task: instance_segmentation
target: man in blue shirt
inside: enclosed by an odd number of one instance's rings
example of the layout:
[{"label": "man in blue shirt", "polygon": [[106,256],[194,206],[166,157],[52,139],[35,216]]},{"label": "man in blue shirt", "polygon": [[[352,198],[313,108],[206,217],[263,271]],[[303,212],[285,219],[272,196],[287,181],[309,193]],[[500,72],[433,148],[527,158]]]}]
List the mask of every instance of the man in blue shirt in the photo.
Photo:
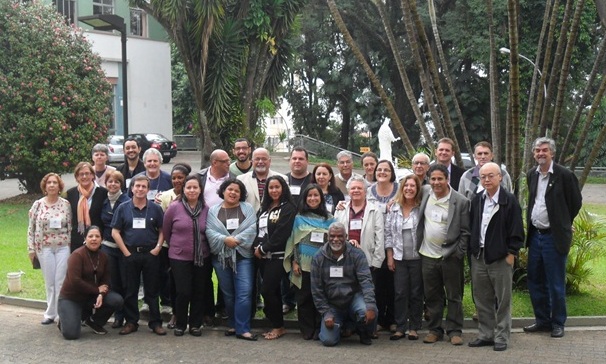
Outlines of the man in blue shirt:
[{"label": "man in blue shirt", "polygon": [[149,328],[158,335],[166,335],[166,331],[162,327],[158,298],[159,292],[158,286],[160,271],[159,255],[164,240],[162,232],[163,214],[161,207],[152,201],[148,201],[147,196],[149,189],[149,179],[144,175],[136,175],[132,181],[133,200],[128,203],[121,204],[116,211],[111,224],[112,228],[112,236],[125,257],[124,261],[126,276],[126,291],[124,299],[124,307],[126,323],[120,334],[126,335],[138,330],[139,312],[137,298],[141,275],[143,276],[144,288],[145,293],[144,300],[149,306],[150,311]]}]

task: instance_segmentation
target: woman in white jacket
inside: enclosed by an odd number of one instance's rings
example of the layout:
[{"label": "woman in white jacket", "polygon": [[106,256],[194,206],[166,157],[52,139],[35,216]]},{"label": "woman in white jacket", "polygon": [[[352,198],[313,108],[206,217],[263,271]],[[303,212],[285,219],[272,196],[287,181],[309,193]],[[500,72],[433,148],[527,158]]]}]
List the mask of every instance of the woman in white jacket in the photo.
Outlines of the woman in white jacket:
[{"label": "woman in white jacket", "polygon": [[[350,197],[350,201],[346,202],[342,209],[335,211],[335,219],[345,225],[347,231],[349,242],[354,246],[362,250],[366,256],[375,285],[375,296],[381,295],[381,292],[376,292],[376,280],[377,274],[382,265],[385,258],[384,239],[384,217],[379,205],[366,199],[366,185],[365,180],[361,177],[354,176],[348,181],[347,188]],[[381,310],[379,307],[379,318],[381,315]]]}]

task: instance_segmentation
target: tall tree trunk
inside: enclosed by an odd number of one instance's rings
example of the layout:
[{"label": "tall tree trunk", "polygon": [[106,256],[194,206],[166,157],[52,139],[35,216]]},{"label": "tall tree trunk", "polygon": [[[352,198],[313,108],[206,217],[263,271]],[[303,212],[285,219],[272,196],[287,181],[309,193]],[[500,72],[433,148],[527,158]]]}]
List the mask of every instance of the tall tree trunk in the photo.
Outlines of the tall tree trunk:
[{"label": "tall tree trunk", "polygon": [[508,0],[507,6],[508,10],[508,19],[509,41],[511,51],[510,54],[510,62],[511,66],[509,76],[510,93],[511,103],[511,116],[509,120],[510,124],[508,130],[509,134],[507,146],[511,152],[507,154],[511,157],[511,175],[516,191],[520,174],[520,157],[519,153],[520,133],[520,105],[519,66],[519,56],[518,43],[519,41],[517,24],[518,20],[518,11],[519,5],[518,0]]},{"label": "tall tree trunk", "polygon": [[[532,144],[538,135],[538,127],[540,119],[539,112],[546,96],[543,91],[545,86],[547,71],[549,63],[549,59],[551,54],[551,48],[546,47],[545,59],[543,70],[540,74],[539,70],[545,36],[548,30],[551,8],[551,1],[546,1],[546,5],[544,13],[543,22],[539,39],[535,61],[535,66],[533,71],[533,75],[527,110],[524,144],[523,161],[523,171],[529,170],[534,162],[532,155]],[[554,27],[549,27],[548,39],[553,38],[553,31]],[[558,0],[555,0],[556,4],[554,8],[557,8]],[[537,86],[537,74],[540,75]],[[551,40],[547,40],[547,44],[551,44]]]},{"label": "tall tree trunk", "polygon": [[501,147],[502,143],[501,138],[501,127],[499,119],[499,93],[498,88],[499,84],[498,79],[496,55],[496,44],[494,34],[494,17],[493,4],[492,0],[487,0],[487,10],[489,21],[489,31],[490,53],[489,73],[491,124],[491,132],[494,160],[497,164],[501,165],[502,157]]},{"label": "tall tree trunk", "polygon": [[562,65],[560,75],[558,86],[558,90],[552,124],[552,137],[557,143],[561,121],[561,117],[565,96],[569,96],[566,93],[566,87],[568,80],[568,76],[570,72],[570,65],[578,33],[581,16],[584,6],[585,0],[577,0],[575,11],[573,16],[573,20],[571,25]]},{"label": "tall tree trunk", "polygon": [[402,9],[405,17],[404,21],[408,42],[410,49],[423,91],[423,99],[429,110],[436,132],[438,139],[446,137],[440,114],[437,109],[434,100],[433,92],[425,71],[423,62],[418,44],[418,35],[412,19],[410,7],[408,0],[401,0]]},{"label": "tall tree trunk", "polygon": [[[560,33],[553,62],[553,66],[550,73],[546,99],[548,101],[544,103],[541,115],[540,130],[540,135],[547,135],[547,125],[550,113],[550,108],[551,104],[550,101],[555,90],[556,86],[560,82],[557,82],[561,70],[560,67],[562,60],[567,37],[567,30],[569,26],[573,0],[567,0],[563,17],[562,23],[560,26]],[[554,6],[553,10],[556,14],[559,10]],[[556,26],[555,20],[551,24],[552,28]],[[547,43],[546,48],[550,48],[551,44]]]},{"label": "tall tree trunk", "polygon": [[388,22],[388,17],[386,13],[385,6],[382,0],[373,0],[373,2],[377,8],[385,30],[400,76],[402,82],[409,102],[417,120],[423,136],[428,145],[432,145],[432,137],[428,129],[418,103],[418,97],[415,95],[406,72],[406,68],[402,60],[400,49],[394,36],[390,25]]},{"label": "tall tree trunk", "polygon": [[391,101],[386,93],[377,77],[364,57],[357,44],[351,36],[341,16],[337,6],[334,0],[327,0],[328,6],[337,26],[342,34],[346,42],[351,49],[354,55],[365,71],[375,89],[378,93],[382,101],[385,105],[389,115],[396,129],[400,135],[409,154],[413,154],[415,150],[407,134]]},{"label": "tall tree trunk", "polygon": [[[581,116],[586,107],[586,103],[590,95],[593,84],[596,77],[603,66],[602,63],[606,55],[606,37],[604,37],[599,47],[599,52],[597,56],[580,101],[579,101],[576,113],[568,130],[565,141],[559,154],[559,163],[564,164],[569,149],[572,143],[572,139],[575,135],[580,121]],[[589,124],[585,122],[583,126],[583,131],[580,135],[584,137],[577,140],[584,141],[588,131]],[[573,159],[578,159],[578,154],[574,154]]]},{"label": "tall tree trunk", "polygon": [[[571,163],[571,170],[575,169],[584,144],[586,141],[588,130],[596,112],[600,106],[606,90],[606,74],[602,73],[602,82],[589,111],[585,123],[586,123],[582,133],[579,137]],[[598,152],[603,146],[604,139],[606,136],[606,122],[603,127],[598,138],[595,142],[585,165],[585,169],[583,173],[586,179],[589,172],[589,170],[594,163]],[[585,172],[587,169],[587,175]]]},{"label": "tall tree trunk", "polygon": [[466,128],[466,124],[457,98],[457,94],[450,76],[449,64],[446,59],[443,49],[441,40],[437,24],[437,20],[434,3],[434,0],[428,0],[428,8],[434,37],[436,41],[436,46],[442,67],[442,74],[450,92],[461,130],[464,144],[468,152],[473,153],[473,150],[470,142],[468,133]]}]

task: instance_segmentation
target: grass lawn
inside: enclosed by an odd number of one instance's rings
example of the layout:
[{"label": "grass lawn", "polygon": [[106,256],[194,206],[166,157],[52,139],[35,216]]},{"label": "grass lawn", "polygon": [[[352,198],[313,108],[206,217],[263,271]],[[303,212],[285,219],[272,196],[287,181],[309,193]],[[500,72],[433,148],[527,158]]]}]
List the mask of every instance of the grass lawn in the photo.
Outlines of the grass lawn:
[{"label": "grass lawn", "polygon": [[[31,201],[19,203],[0,203],[0,293],[17,297],[45,300],[45,293],[43,279],[40,270],[33,270],[27,256],[27,229],[28,221],[27,214],[31,205]],[[591,265],[593,272],[591,284],[582,286],[582,293],[568,296],[568,316],[606,316],[606,257],[594,261]],[[513,297],[513,317],[532,317],[533,315],[528,292],[515,291]],[[23,270],[22,283],[23,292],[17,293],[8,293],[8,286],[6,276],[8,272],[18,272]],[[471,317],[474,309],[471,297],[471,289],[469,285],[465,287],[464,306],[466,317]],[[606,205],[584,205],[589,211],[606,218]],[[295,318],[291,313],[287,318]],[[258,316],[262,315],[259,311]]]}]

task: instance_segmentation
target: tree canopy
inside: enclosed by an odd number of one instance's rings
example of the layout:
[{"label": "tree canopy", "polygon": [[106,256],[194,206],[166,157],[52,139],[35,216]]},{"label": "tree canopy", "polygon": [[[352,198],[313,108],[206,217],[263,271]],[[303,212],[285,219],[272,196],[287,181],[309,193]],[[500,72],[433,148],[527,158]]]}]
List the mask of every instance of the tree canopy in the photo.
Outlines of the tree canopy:
[{"label": "tree canopy", "polygon": [[8,168],[19,176],[20,182],[28,192],[40,192],[39,181],[48,172],[64,173],[72,170],[76,163],[91,158],[91,147],[96,143],[105,141],[109,127],[112,92],[101,66],[101,59],[91,51],[91,46],[81,32],[67,25],[64,19],[53,7],[36,2],[0,1],[0,97],[0,155],[10,163]]}]

